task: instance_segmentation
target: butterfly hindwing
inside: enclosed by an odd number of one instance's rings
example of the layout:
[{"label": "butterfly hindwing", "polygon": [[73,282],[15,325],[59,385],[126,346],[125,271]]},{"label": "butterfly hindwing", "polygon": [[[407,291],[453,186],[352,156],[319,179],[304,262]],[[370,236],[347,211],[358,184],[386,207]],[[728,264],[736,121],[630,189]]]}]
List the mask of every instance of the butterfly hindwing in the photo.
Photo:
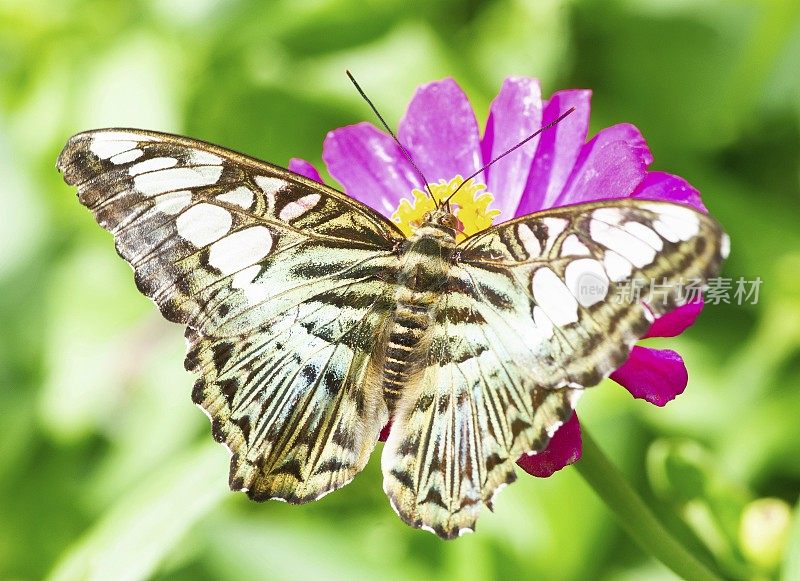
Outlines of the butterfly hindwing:
[{"label": "butterfly hindwing", "polygon": [[118,251],[134,268],[138,288],[155,301],[167,319],[187,324],[190,347],[186,367],[200,374],[193,397],[212,418],[215,437],[228,445],[232,452],[231,485],[259,499],[275,497],[295,502],[310,500],[347,483],[363,466],[387,417],[379,382],[368,364],[390,306],[392,272],[396,267],[393,248],[404,238],[389,221],[343,194],[282,169],[210,144],[180,137],[146,131],[124,129],[91,131],[72,137],[57,162],[67,182],[77,187],[80,201],[92,211],[99,224],[113,233]]},{"label": "butterfly hindwing", "polygon": [[246,491],[255,501],[276,498],[296,503],[313,500],[349,482],[365,465],[388,415],[380,390],[379,372],[370,362],[374,339],[385,316],[383,305],[377,304],[363,312],[363,320],[337,321],[333,308],[324,313],[306,305],[273,321],[262,329],[239,337],[216,339],[202,336],[191,328],[186,331],[190,346],[186,361],[186,368],[200,375],[193,392],[193,400],[211,416],[213,437],[229,446],[231,453],[230,488]]},{"label": "butterfly hindwing", "polygon": [[508,353],[515,338],[506,335],[504,327],[492,327],[480,316],[473,297],[452,291],[443,296],[436,312],[437,325],[432,338],[424,374],[401,397],[394,412],[392,428],[382,455],[384,488],[395,510],[409,524],[429,530],[444,538],[451,538],[472,531],[482,505],[490,506],[495,492],[515,480],[514,461],[525,452],[542,450],[557,427],[570,416],[580,391],[571,389],[551,390],[538,387],[525,368],[517,364]]}]

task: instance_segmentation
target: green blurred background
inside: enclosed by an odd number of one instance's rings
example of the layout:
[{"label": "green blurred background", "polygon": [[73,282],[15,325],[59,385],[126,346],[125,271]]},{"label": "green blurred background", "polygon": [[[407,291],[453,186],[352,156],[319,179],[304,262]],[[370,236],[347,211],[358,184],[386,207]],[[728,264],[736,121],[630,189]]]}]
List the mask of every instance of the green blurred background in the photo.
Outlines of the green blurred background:
[{"label": "green blurred background", "polygon": [[318,163],[327,130],[372,117],[343,74],[349,67],[394,125],[417,85],[449,75],[465,87],[482,122],[491,99],[507,74],[539,76],[546,95],[560,88],[593,88],[592,132],[623,120],[637,125],[648,139],[657,168],[682,175],[699,188],[710,211],[723,222],[733,241],[724,276],[764,279],[759,304],[708,306],[696,326],[678,339],[661,342],[684,353],[691,376],[687,392],[662,410],[636,400],[610,381],[593,390],[580,402],[581,421],[675,535],[731,579],[800,578],[800,519],[796,516],[800,476],[800,202],[800,3],[789,1],[658,0],[564,1],[253,0],[223,1],[0,0],[0,500],[0,579],[173,579],[418,578],[667,579],[675,578],[620,530],[611,514],[572,467],[544,480],[522,476],[480,520],[477,534],[447,543],[400,523],[382,493],[377,455],[352,485],[311,505],[256,504],[227,491],[227,451],[210,439],[208,421],[190,401],[192,378],[182,370],[182,329],[164,322],[133,286],[130,270],[53,167],[65,139],[79,130],[113,125],[150,128],[195,136],[283,164],[296,155]]}]

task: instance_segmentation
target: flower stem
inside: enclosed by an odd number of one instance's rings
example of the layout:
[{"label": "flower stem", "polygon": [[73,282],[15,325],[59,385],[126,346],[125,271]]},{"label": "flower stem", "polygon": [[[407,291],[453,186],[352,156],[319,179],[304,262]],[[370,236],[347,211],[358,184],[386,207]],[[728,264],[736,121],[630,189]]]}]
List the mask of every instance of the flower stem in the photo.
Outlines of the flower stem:
[{"label": "flower stem", "polygon": [[584,428],[582,432],[583,452],[582,458],[574,465],[585,480],[612,511],[620,525],[641,548],[655,557],[683,579],[716,581],[722,578],[712,571],[668,532],[618,470],[609,460]]}]

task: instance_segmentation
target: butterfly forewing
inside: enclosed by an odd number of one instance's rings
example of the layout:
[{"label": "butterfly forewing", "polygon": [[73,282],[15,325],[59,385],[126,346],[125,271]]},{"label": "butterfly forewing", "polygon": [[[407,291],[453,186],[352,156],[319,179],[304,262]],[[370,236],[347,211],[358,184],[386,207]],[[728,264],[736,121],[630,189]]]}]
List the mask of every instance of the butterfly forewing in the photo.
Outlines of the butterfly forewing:
[{"label": "butterfly forewing", "polygon": [[455,269],[461,285],[470,285],[483,296],[477,307],[488,316],[499,317],[507,328],[521,338],[516,356],[527,364],[537,382],[544,387],[593,386],[624,362],[634,342],[646,333],[655,316],[661,315],[686,302],[692,295],[684,289],[691,283],[702,283],[718,272],[726,251],[726,237],[715,220],[688,207],[665,202],[625,199],[559,208],[509,221],[466,240],[461,248],[459,268]]},{"label": "butterfly forewing", "polygon": [[[93,212],[98,222],[115,236],[118,252],[134,266],[138,287],[157,303],[166,317],[209,333],[223,327],[255,325],[294,303],[286,294],[308,292],[308,281],[341,277],[357,278],[391,267],[394,261],[383,262],[403,235],[389,222],[348,196],[275,166],[206,143],[177,136],[134,130],[100,130],[77,135],[68,142],[57,163],[67,182],[78,187],[79,200]],[[230,317],[221,300],[248,303],[247,315]]]},{"label": "butterfly forewing", "polygon": [[390,306],[392,272],[396,267],[393,249],[403,237],[391,223],[345,195],[279,168],[203,142],[157,133],[126,129],[93,131],[72,137],[57,162],[67,182],[78,187],[79,199],[114,236],[119,253],[133,266],[138,287],[156,302],[167,319],[187,323],[190,348],[186,366],[200,374],[193,396],[212,418],[214,435],[232,449],[231,485],[261,499],[276,497],[296,502],[313,499],[348,482],[364,465],[387,415],[375,374],[368,364]]}]

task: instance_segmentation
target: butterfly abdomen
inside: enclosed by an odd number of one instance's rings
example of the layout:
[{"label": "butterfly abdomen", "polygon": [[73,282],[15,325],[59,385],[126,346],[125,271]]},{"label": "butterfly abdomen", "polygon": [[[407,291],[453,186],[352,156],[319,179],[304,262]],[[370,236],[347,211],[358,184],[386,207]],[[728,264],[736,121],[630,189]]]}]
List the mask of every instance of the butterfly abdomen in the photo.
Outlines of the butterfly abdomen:
[{"label": "butterfly abdomen", "polygon": [[404,387],[421,367],[421,350],[426,343],[426,338],[432,320],[429,314],[429,306],[411,303],[398,303],[394,315],[394,320],[389,333],[384,364],[384,379],[383,386],[384,396],[389,409],[393,410],[394,404],[400,396]]},{"label": "butterfly abdomen", "polygon": [[424,370],[424,359],[429,346],[433,319],[433,311],[447,278],[447,273],[450,264],[446,257],[452,248],[452,241],[444,241],[424,235],[411,241],[403,258],[398,280],[393,317],[389,328],[384,366],[384,378],[383,385],[384,397],[391,413],[404,388],[412,383],[416,374]]}]

